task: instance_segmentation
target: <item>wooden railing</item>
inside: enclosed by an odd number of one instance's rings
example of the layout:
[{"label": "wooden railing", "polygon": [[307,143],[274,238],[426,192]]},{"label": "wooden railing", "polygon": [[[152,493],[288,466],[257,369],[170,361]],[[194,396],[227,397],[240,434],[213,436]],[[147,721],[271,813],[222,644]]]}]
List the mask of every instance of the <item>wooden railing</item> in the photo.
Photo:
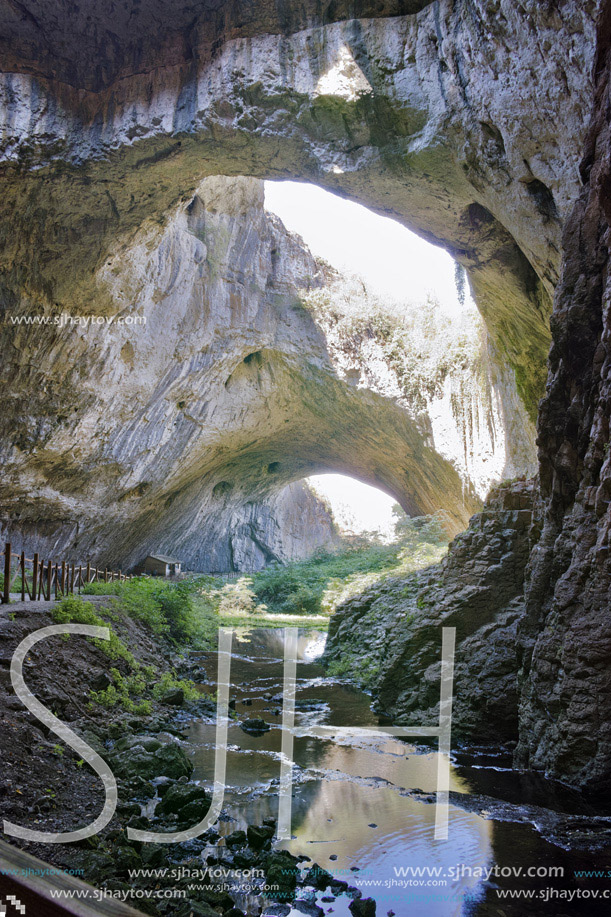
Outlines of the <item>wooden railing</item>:
[{"label": "wooden railing", "polygon": [[26,596],[33,601],[44,599],[48,600],[69,594],[74,594],[75,590],[80,593],[83,587],[89,583],[98,582],[124,581],[133,577],[124,574],[120,571],[114,573],[107,568],[103,570],[92,566],[89,562],[85,564],[62,560],[43,559],[35,552],[33,558],[26,557],[24,552],[17,553],[13,552],[10,543],[6,543],[4,551],[4,583],[0,598],[0,603],[8,605],[13,586],[18,587],[14,590],[21,595],[21,601],[25,601]]}]

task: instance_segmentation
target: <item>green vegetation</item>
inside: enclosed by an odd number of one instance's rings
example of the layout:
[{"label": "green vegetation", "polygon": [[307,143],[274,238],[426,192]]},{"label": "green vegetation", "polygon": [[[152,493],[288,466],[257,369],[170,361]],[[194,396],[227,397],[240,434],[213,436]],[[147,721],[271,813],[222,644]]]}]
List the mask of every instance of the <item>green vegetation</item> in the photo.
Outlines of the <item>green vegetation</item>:
[{"label": "green vegetation", "polygon": [[[346,537],[335,552],[319,552],[307,561],[271,566],[262,571],[229,581],[219,577],[196,575],[177,583],[152,578],[138,577],[124,582],[90,584],[85,591],[91,594],[112,594],[111,609],[103,613],[117,621],[123,616],[144,622],[155,633],[164,636],[181,648],[210,648],[215,645],[219,625],[279,626],[285,623],[322,627],[339,604],[390,577],[404,576],[438,562],[445,552],[448,540],[440,514],[410,519],[397,507],[396,540],[386,545],[373,536]],[[55,607],[56,620],[76,620],[108,626],[88,603],[77,597],[69,597]],[[97,701],[107,706],[140,697],[139,683],[115,678],[112,687],[96,696]],[[113,659],[124,658],[134,669],[134,660],[111,628],[112,634],[109,644],[98,641],[101,648]],[[162,693],[179,682],[163,682]],[[180,684],[189,698],[189,685]]]},{"label": "green vegetation", "polygon": [[[110,637],[109,641],[94,639],[93,643],[110,659],[122,664],[126,672],[121,672],[117,666],[110,669],[111,684],[103,690],[90,692],[90,702],[111,709],[118,707],[138,715],[149,715],[152,711],[152,700],[160,700],[170,691],[182,688],[186,700],[194,700],[202,696],[192,681],[178,678],[174,672],[168,671],[159,674],[154,666],[140,664],[114,630],[113,624],[97,613],[93,605],[78,596],[67,596],[53,608],[52,615],[55,623],[80,623],[109,628]],[[182,621],[185,608],[182,599],[186,590],[175,589],[172,600],[159,604],[165,617],[158,619],[157,608],[147,602],[151,592],[144,588],[143,613],[132,615],[149,623],[154,621],[159,633],[165,633],[173,621]],[[120,620],[121,613],[132,614],[136,604],[133,590],[129,590],[129,599],[124,608],[120,589],[113,589],[114,594],[119,596],[119,601],[115,601],[115,611],[104,609],[104,614],[113,621]],[[113,586],[124,587],[136,581],[133,580]]]},{"label": "green vegetation", "polygon": [[112,684],[102,691],[91,691],[91,701],[109,709],[120,706],[127,711],[139,715],[148,715],[153,711],[150,701],[141,699],[147,689],[147,675],[150,671],[149,667],[136,666],[134,673],[130,675],[124,676],[115,668],[111,669]]},{"label": "green vegetation", "polygon": [[67,596],[54,606],[52,613],[53,620],[58,624],[71,623],[78,623],[108,628],[110,633],[110,640],[95,639],[94,643],[100,650],[112,660],[122,659],[131,667],[135,666],[135,658],[118,636],[109,623],[96,613],[93,605],[85,601],[78,596]]},{"label": "green vegetation", "polygon": [[[137,577],[123,582],[90,584],[83,589],[85,594],[114,595],[113,607],[119,612],[145,623],[157,634],[163,634],[179,646],[188,645],[204,649],[215,643],[217,627],[214,604],[205,601],[200,580],[187,580],[177,583],[146,577]],[[212,577],[204,577],[200,579],[216,584]]]},{"label": "green vegetation", "polygon": [[224,624],[233,621],[244,624],[244,617],[257,616],[257,625],[276,624],[275,616],[330,616],[339,604],[385,578],[405,575],[439,561],[445,552],[448,540],[439,515],[429,517],[401,518],[397,523],[397,540],[389,545],[372,539],[360,538],[345,539],[341,549],[334,553],[320,552],[307,561],[271,566],[258,573],[242,577],[236,583],[226,583],[219,589],[209,591],[208,596]]},{"label": "green vegetation", "polygon": [[109,709],[119,707],[136,715],[149,715],[152,711],[152,700],[162,700],[166,694],[182,688],[185,700],[192,701],[201,698],[202,694],[191,680],[177,678],[174,672],[164,672],[158,678],[156,670],[153,666],[141,666],[136,664],[134,672],[128,675],[123,675],[115,668],[111,669],[112,684],[102,691],[91,692],[91,701]]}]

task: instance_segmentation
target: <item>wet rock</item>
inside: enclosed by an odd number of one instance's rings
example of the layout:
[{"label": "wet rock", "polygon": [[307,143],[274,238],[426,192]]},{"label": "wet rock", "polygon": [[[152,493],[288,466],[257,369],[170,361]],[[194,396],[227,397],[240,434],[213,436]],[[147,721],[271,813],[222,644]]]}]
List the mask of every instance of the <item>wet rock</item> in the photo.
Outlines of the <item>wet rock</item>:
[{"label": "wet rock", "polygon": [[131,732],[133,731],[130,726],[123,722],[111,722],[108,728],[108,734],[111,739],[119,739],[124,736],[126,732]]},{"label": "wet rock", "polygon": [[82,853],[82,855],[79,859],[82,867],[90,882],[100,882],[116,873],[116,865],[115,858],[107,854],[96,851]]},{"label": "wet rock", "polygon": [[312,901],[301,899],[297,899],[294,903],[294,909],[308,917],[324,917],[324,910],[314,902]]},{"label": "wet rock", "polygon": [[162,704],[174,706],[182,706],[184,703],[184,689],[179,688],[168,692],[160,699]]},{"label": "wet rock", "polygon": [[354,916],[355,917],[375,917],[376,913],[376,902],[371,898],[361,898],[353,900],[350,904],[349,909]]},{"label": "wet rock", "polygon": [[128,875],[129,871],[141,868],[142,861],[140,856],[132,846],[125,845],[117,847],[113,854],[115,861],[116,872],[120,875]]},{"label": "wet rock", "polygon": [[157,739],[151,736],[145,735],[129,735],[117,740],[114,747],[117,752],[139,747],[143,748],[146,752],[153,752],[162,747],[162,743]]},{"label": "wet rock", "polygon": [[98,734],[92,730],[85,730],[82,734],[83,738],[97,753],[103,757],[107,754],[107,750],[104,745]]},{"label": "wet rock", "polygon": [[199,815],[200,820],[204,815],[211,802],[211,796],[203,787],[192,784],[183,784],[177,783],[168,788],[155,810],[156,815],[178,814],[181,820]]},{"label": "wet rock", "polygon": [[163,798],[169,789],[174,785],[175,781],[171,778],[163,777],[155,781],[155,786],[157,791],[157,795],[161,798]]},{"label": "wet rock", "polygon": [[246,844],[247,840],[246,832],[240,829],[241,830],[237,830],[226,836],[225,842],[228,847],[240,846],[238,845]]},{"label": "wet rock", "polygon": [[255,736],[262,735],[271,729],[270,725],[260,718],[251,718],[240,723],[240,726],[245,733]]},{"label": "wet rock", "polygon": [[233,856],[233,862],[236,868],[244,869],[248,869],[254,866],[257,861],[257,855],[254,850],[247,846],[235,852]]},{"label": "wet rock", "polygon": [[91,685],[92,689],[96,691],[103,691],[111,685],[113,681],[112,677],[106,672],[101,672],[92,680]]},{"label": "wet rock", "polygon": [[143,844],[142,847],[141,854],[142,862],[145,867],[154,868],[162,866],[167,860],[167,850],[163,846],[152,844]]},{"label": "wet rock", "polygon": [[249,844],[253,849],[258,850],[270,844],[275,832],[275,827],[266,825],[256,826],[249,825],[247,829],[247,836]]},{"label": "wet rock", "polygon": [[121,797],[127,800],[136,799],[149,799],[155,797],[155,788],[151,782],[141,777],[137,776],[125,781],[120,788]]},{"label": "wet rock", "polygon": [[138,777],[148,781],[159,776],[178,778],[183,776],[189,777],[193,770],[193,766],[181,748],[175,744],[163,745],[154,752],[146,752],[142,746],[138,746],[111,756],[112,766],[117,777],[128,778]]},{"label": "wet rock", "polygon": [[518,628],[524,616],[524,577],[531,547],[532,528],[533,482],[520,480],[500,485],[492,491],[482,512],[473,516],[466,530],[454,539],[443,562],[419,573],[379,583],[342,605],[331,618],[325,660],[352,660],[357,681],[364,655],[370,662],[368,687],[372,689],[378,707],[395,721],[434,722],[438,715],[441,647],[440,638],[442,626],[456,626],[456,646],[452,735],[491,744],[518,740]]},{"label": "wet rock", "polygon": [[300,872],[298,866],[298,859],[286,851],[273,851],[265,860],[265,870],[268,885],[278,885],[278,897],[294,894]]},{"label": "wet rock", "polygon": [[132,802],[134,803],[118,803],[116,811],[118,816],[122,818],[128,818],[134,815],[139,816],[141,813],[141,807],[138,803]]},{"label": "wet rock", "polygon": [[304,884],[310,885],[319,890],[323,890],[332,885],[334,878],[329,872],[325,870],[315,863],[304,876]]}]

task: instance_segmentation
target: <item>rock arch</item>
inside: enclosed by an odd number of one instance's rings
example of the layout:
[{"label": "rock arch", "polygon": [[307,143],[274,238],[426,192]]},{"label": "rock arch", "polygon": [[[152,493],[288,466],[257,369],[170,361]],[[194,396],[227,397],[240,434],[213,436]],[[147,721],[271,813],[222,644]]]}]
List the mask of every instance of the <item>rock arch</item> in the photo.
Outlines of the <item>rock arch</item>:
[{"label": "rock arch", "polygon": [[573,3],[449,2],[336,3],[293,5],[235,4],[228,11],[206,2],[196,5],[194,18],[178,3],[171,28],[161,4],[148,0],[124,23],[116,22],[108,4],[82,4],[78,48],[66,44],[66,22],[45,0],[24,0],[21,16],[9,15],[4,25],[2,95],[4,196],[0,224],[3,280],[16,299],[24,295],[41,307],[53,303],[108,312],[115,308],[98,276],[106,258],[149,220],[163,220],[181,198],[189,199],[204,176],[219,173],[308,179],[399,219],[432,241],[444,244],[468,270],[481,310],[502,354],[516,372],[519,389],[532,418],[543,389],[551,296],[558,275],[561,225],[580,187],[577,166],[590,104],[589,74],[597,2]]}]

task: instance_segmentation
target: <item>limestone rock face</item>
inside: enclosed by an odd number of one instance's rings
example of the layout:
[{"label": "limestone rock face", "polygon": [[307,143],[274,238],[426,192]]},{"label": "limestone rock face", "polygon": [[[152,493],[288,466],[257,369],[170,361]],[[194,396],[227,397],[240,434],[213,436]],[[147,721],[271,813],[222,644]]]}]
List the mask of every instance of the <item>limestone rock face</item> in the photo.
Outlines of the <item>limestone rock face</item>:
[{"label": "limestone rock face", "polygon": [[[490,482],[478,469],[460,463],[466,450],[478,453],[482,435],[446,412],[453,436],[434,441],[431,404],[410,388],[400,389],[401,368],[385,368],[383,340],[377,363],[357,349],[345,330],[331,329],[312,308],[311,296],[346,285],[334,271],[316,262],[300,240],[263,209],[263,185],[258,179],[209,177],[162,227],[147,222],[129,244],[117,245],[100,270],[100,279],[115,305],[114,316],[92,316],[84,323],[4,324],[5,390],[16,393],[3,416],[1,508],[4,534],[43,554],[62,549],[78,560],[88,557],[127,569],[154,552],[177,553],[189,568],[214,572],[258,569],[269,561],[295,559],[334,542],[336,536],[330,513],[297,481],[311,474],[342,470],[388,491],[412,514],[445,510],[450,528],[460,530]],[[533,459],[528,419],[523,411],[522,450],[508,442],[504,419],[493,408],[509,392],[518,403],[515,383],[502,391],[476,354],[483,432],[495,428],[496,479],[506,470],[508,455],[513,455],[511,469]],[[357,386],[338,354],[352,352],[366,376]],[[366,290],[355,307],[365,312]]]},{"label": "limestone rock face", "polygon": [[595,109],[581,170],[585,188],[566,226],[564,268],[555,304],[549,385],[539,421],[541,496],[544,503],[544,524],[541,540],[532,555],[526,594],[527,617],[521,630],[523,676],[522,683],[520,763],[608,793],[611,770],[611,459],[609,445],[609,421],[611,401],[611,283],[608,270],[611,208],[611,4],[607,3],[600,23],[596,76]]},{"label": "limestone rock face", "polygon": [[435,725],[439,715],[442,627],[456,627],[456,652],[452,727],[454,737],[482,743],[516,742],[518,735],[518,687],[517,628],[524,615],[523,582],[532,539],[538,536],[532,525],[533,482],[521,481],[495,488],[483,511],[472,518],[468,528],[453,541],[443,562],[404,579],[388,579],[339,607],[331,620],[325,659],[342,659],[351,663],[350,671],[357,679],[365,674],[378,708],[399,724]]},{"label": "limestone rock face", "polygon": [[519,397],[513,372],[501,362],[475,306],[467,304],[460,315],[447,315],[436,301],[393,304],[377,299],[360,279],[329,273],[325,286],[309,291],[304,302],[326,337],[328,353],[339,376],[356,388],[373,390],[399,403],[419,427],[424,441],[457,469],[462,479],[484,501],[491,487],[506,478],[535,475],[536,467],[535,429]]},{"label": "limestone rock face", "polygon": [[533,0],[444,0],[431,4],[394,0],[384,3],[270,4],[172,4],[147,0],[119,14],[110,3],[81,2],[67,15],[46,0],[25,0],[3,20],[0,46],[3,192],[0,208],[0,269],[11,309],[77,308],[108,314],[114,310],[99,269],[148,219],[161,220],[194,194],[204,176],[218,173],[309,179],[394,217],[447,248],[468,268],[475,294],[499,353],[515,370],[520,393],[533,419],[543,389],[551,296],[559,271],[561,227],[579,190],[578,162],[591,101],[590,73],[598,0],[566,0],[549,5]]}]

